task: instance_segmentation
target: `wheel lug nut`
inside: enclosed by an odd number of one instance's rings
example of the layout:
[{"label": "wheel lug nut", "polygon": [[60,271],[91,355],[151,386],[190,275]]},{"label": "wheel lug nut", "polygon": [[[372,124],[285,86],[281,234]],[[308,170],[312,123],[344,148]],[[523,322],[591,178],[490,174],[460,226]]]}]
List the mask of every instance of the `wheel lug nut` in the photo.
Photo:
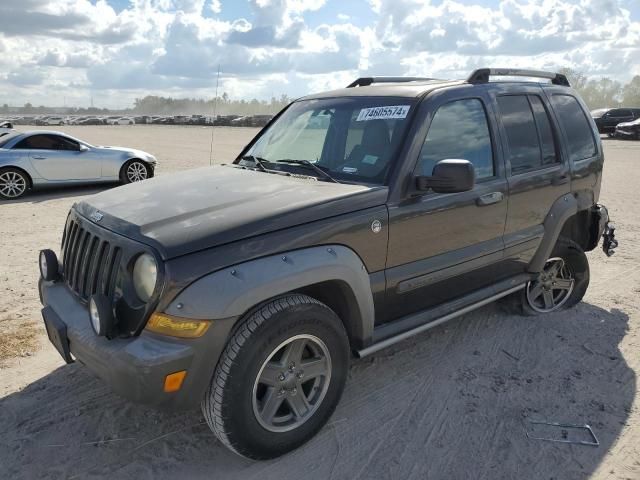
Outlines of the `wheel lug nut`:
[{"label": "wheel lug nut", "polygon": [[292,389],[291,389],[290,393],[292,394],[290,395],[295,395],[297,394],[297,390],[298,389],[294,388]]},{"label": "wheel lug nut", "polygon": [[304,373],[301,371],[297,373],[296,376],[299,380],[300,379],[303,377]]},{"label": "wheel lug nut", "polygon": [[280,373],[280,376],[279,374],[278,378],[280,381],[284,381],[286,377],[285,377],[284,373]]}]

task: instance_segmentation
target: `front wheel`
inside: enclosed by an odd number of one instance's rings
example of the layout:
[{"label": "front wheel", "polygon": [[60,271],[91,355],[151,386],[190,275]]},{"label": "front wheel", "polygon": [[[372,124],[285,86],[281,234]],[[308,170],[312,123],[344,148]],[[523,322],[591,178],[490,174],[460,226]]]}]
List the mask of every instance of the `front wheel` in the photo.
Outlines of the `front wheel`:
[{"label": "front wheel", "polygon": [[341,396],[347,376],[349,359],[349,342],[342,322],[329,307],[306,295],[292,294],[274,300],[248,315],[229,341],[220,359],[209,388],[201,404],[204,416],[209,426],[223,444],[240,455],[254,459],[275,458],[300,446],[316,434],[332,414]]},{"label": "front wheel", "polygon": [[0,169],[0,198],[8,200],[16,199],[22,197],[26,192],[29,187],[29,180],[26,174],[20,170],[13,168],[7,168],[3,169]]},{"label": "front wheel", "polygon": [[137,159],[133,159],[128,161],[122,168],[120,177],[123,184],[132,183],[144,180],[150,177],[150,169],[147,164],[142,161]]},{"label": "front wheel", "polygon": [[523,313],[530,315],[538,315],[572,307],[581,301],[585,294],[589,283],[589,266],[587,257],[581,247],[569,239],[560,238],[557,243],[550,257],[536,279],[528,282],[522,294]]}]

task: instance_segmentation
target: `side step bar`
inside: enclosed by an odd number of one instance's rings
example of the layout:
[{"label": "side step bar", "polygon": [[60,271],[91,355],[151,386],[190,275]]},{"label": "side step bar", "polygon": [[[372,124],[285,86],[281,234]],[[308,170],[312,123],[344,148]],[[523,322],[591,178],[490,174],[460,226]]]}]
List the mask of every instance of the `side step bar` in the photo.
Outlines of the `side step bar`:
[{"label": "side step bar", "polygon": [[[513,293],[525,288],[527,282],[524,282],[495,294],[438,318],[428,320],[424,323],[411,329],[382,340],[363,349],[356,351],[356,355],[360,358],[370,355],[413,336],[428,330],[457,317],[461,316],[465,314]],[[415,315],[406,318],[413,320]]]}]

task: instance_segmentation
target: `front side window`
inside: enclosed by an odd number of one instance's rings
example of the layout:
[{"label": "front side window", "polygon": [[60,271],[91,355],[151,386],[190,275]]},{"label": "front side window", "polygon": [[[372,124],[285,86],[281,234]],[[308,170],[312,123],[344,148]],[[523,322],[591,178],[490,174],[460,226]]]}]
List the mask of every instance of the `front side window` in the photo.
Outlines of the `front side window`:
[{"label": "front side window", "polygon": [[571,161],[578,161],[592,157],[596,154],[596,145],[593,136],[591,127],[584,112],[578,102],[573,96],[562,94],[556,94],[551,97],[551,103],[566,134],[568,142],[569,156]]},{"label": "front side window", "polygon": [[22,140],[16,144],[13,148],[18,149],[27,149],[50,150],[55,150],[55,143],[52,138],[48,135],[32,135]]},{"label": "front side window", "polygon": [[383,184],[390,169],[408,123],[408,117],[415,100],[401,97],[347,97],[341,98],[306,100],[295,102],[276,120],[269,127],[246,153],[240,164],[251,164],[251,156],[259,158],[267,169],[289,171],[323,177],[299,162],[310,162],[339,181],[370,184]]},{"label": "front side window", "polygon": [[79,150],[79,144],[72,140],[58,135],[42,134],[40,135],[33,135],[26,138],[17,143],[13,148],[18,149],[56,150]]},{"label": "front side window", "polygon": [[464,99],[445,104],[436,111],[420,153],[418,167],[420,175],[431,176],[435,165],[441,160],[450,159],[462,159],[470,161],[474,165],[477,180],[495,176],[491,139],[485,110],[480,100],[476,99]]}]

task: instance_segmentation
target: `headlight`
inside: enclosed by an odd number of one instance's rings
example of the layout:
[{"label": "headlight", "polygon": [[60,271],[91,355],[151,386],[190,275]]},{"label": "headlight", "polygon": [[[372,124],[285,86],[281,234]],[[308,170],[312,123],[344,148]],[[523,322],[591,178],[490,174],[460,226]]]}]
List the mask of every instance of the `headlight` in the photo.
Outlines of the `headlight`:
[{"label": "headlight", "polygon": [[147,302],[151,297],[155,289],[157,280],[157,263],[152,255],[145,253],[138,257],[134,265],[133,272],[133,280],[134,288],[138,297],[144,302]]}]

